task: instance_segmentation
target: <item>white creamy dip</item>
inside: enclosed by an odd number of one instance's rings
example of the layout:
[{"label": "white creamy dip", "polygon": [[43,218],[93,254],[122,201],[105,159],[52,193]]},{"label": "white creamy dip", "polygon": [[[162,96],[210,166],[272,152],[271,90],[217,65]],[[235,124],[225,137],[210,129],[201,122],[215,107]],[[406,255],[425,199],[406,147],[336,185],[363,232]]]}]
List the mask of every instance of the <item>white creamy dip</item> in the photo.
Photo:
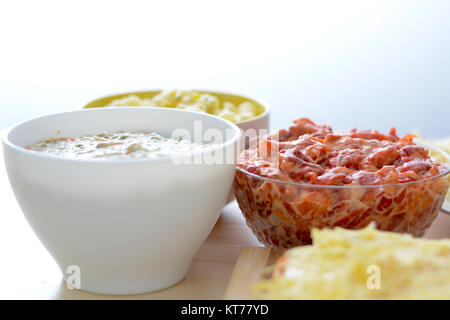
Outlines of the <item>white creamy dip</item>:
[{"label": "white creamy dip", "polygon": [[212,144],[198,144],[182,138],[167,138],[153,132],[149,131],[130,132],[120,131],[121,132],[110,133],[104,132],[93,135],[84,135],[79,137],[61,138],[51,138],[37,142],[31,146],[27,146],[26,149],[66,158],[79,159],[126,159],[147,158],[154,159],[169,156],[175,154],[184,154],[194,152],[211,148]]}]

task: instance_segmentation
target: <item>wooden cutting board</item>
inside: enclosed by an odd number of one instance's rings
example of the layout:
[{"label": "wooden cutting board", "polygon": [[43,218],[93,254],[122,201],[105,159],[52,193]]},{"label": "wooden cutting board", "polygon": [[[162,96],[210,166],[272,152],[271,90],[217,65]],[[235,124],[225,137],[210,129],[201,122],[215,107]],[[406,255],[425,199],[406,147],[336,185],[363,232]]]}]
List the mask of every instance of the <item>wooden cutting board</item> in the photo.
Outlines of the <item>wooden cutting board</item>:
[{"label": "wooden cutting board", "polygon": [[[273,265],[279,257],[283,254],[286,249],[280,248],[255,247],[250,246],[243,248],[237,261],[229,282],[224,298],[229,300],[236,299],[252,299],[251,294],[250,296],[251,289],[256,282],[261,279],[267,274],[265,271],[267,267]],[[450,238],[450,216],[442,213],[441,212],[426,235],[425,238]]]},{"label": "wooden cutting board", "polygon": [[255,247],[244,247],[237,261],[224,297],[224,299],[251,299],[250,292],[251,289],[256,282],[262,278],[266,267],[275,264],[276,260],[282,255],[285,249],[281,248]]}]

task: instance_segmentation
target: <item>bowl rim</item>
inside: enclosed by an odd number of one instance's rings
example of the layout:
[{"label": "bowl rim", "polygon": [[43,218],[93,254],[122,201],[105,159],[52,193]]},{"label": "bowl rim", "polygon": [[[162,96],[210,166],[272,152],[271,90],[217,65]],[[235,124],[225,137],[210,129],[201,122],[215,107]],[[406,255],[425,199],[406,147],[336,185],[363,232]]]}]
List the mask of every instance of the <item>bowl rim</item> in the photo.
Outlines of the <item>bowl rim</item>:
[{"label": "bowl rim", "polygon": [[[304,183],[287,181],[271,178],[260,176],[256,174],[249,172],[238,165],[235,169],[252,177],[267,181],[289,185],[297,186],[307,188],[334,189],[368,189],[381,188],[398,187],[410,185],[428,181],[440,178],[445,176],[450,173],[450,166],[447,166],[447,170],[444,171],[434,176],[418,180],[401,183],[389,184],[367,185],[324,185]],[[442,154],[446,158],[448,163],[450,163],[450,155],[442,149],[430,145],[426,143],[417,141],[415,144],[431,149]]]},{"label": "bowl rim", "polygon": [[239,141],[241,134],[241,130],[232,122],[214,115],[198,113],[198,112],[179,109],[154,107],[130,107],[110,107],[79,109],[56,113],[47,114],[29,119],[16,124],[7,129],[2,138],[3,148],[9,148],[20,154],[46,160],[50,160],[77,163],[102,164],[121,164],[125,165],[130,164],[167,161],[172,159],[170,155],[158,158],[120,159],[99,158],[95,159],[67,158],[56,155],[48,154],[27,149],[12,142],[9,137],[12,132],[22,126],[28,123],[52,117],[82,113],[87,113],[120,112],[120,110],[127,112],[131,112],[147,110],[151,113],[155,111],[171,113],[182,113],[191,114],[200,117],[198,120],[202,117],[209,118],[222,122],[229,126],[234,131],[234,135],[230,139],[211,148],[190,152],[189,155],[206,154],[217,150],[224,149]]},{"label": "bowl rim", "polygon": [[[239,94],[232,92],[228,92],[215,90],[199,89],[188,89],[202,93],[208,93],[212,94],[216,93],[219,94],[230,95],[254,101],[261,105],[265,109],[262,113],[257,116],[253,118],[238,122],[233,123],[239,125],[247,124],[260,119],[267,117],[270,113],[271,108],[268,102],[258,97],[253,98],[246,95]],[[125,92],[108,95],[102,96],[95,99],[91,100],[83,106],[83,109],[88,109],[105,108],[109,106],[99,107],[87,107],[91,104],[99,100],[117,96],[126,95],[130,95],[142,93],[157,92],[161,92],[168,89],[152,89],[150,90],[142,90],[129,92]],[[137,107],[151,107],[149,106],[134,106]],[[201,111],[196,113],[202,113]],[[129,107],[134,107],[132,106],[126,106]],[[122,108],[127,108],[125,107],[119,107]],[[183,90],[182,88],[178,90]],[[212,114],[206,113],[210,115]]]}]

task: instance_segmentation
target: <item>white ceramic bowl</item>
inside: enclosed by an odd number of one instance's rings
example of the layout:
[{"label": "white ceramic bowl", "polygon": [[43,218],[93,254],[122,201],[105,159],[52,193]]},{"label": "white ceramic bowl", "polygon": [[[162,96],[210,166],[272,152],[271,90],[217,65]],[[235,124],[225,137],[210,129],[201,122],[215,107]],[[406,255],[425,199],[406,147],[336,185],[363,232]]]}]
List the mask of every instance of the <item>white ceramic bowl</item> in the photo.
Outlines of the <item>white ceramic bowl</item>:
[{"label": "white ceramic bowl", "polygon": [[240,137],[240,131],[235,125],[218,117],[175,109],[155,108],[100,108],[62,113],[42,117],[21,123],[10,129],[3,141],[5,162],[9,178],[16,197],[29,223],[41,241],[55,259],[66,279],[75,268],[79,267],[81,272],[81,290],[107,294],[130,294],[147,292],[165,288],[183,279],[188,271],[192,258],[213,227],[226,200],[234,175],[235,163],[223,164],[174,164],[171,158],[138,160],[80,160],[66,159],[27,150],[23,147],[42,139],[53,137],[60,131],[60,137],[71,137],[107,131],[111,132],[123,130],[129,131],[148,129],[169,137],[174,129],[185,128],[193,135],[194,120],[201,120],[203,132],[213,127],[224,133],[231,130],[233,134],[212,152],[217,152],[236,145]]}]

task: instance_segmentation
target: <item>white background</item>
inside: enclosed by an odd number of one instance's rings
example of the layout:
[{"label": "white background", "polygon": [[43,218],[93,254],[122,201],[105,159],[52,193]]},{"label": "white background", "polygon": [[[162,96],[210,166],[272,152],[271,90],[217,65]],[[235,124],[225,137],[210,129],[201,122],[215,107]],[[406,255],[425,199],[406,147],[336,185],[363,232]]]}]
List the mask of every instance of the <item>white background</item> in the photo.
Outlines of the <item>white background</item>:
[{"label": "white background", "polygon": [[287,127],[293,118],[307,116],[320,123],[330,123],[335,129],[374,128],[384,131],[395,125],[402,134],[417,127],[424,135],[436,137],[450,135],[447,123],[450,115],[450,0],[411,1],[271,1],[160,1],[0,1],[0,128],[42,114],[78,108],[94,98],[119,92],[157,88],[201,88],[235,92],[264,99],[272,105],[272,127]]}]

